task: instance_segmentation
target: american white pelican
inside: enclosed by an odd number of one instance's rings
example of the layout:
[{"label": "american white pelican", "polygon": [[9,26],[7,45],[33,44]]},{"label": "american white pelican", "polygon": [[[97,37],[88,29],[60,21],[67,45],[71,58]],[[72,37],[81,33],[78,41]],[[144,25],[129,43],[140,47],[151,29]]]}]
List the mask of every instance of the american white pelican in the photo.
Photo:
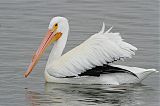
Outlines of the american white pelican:
[{"label": "american white pelican", "polygon": [[147,69],[117,65],[112,64],[114,61],[123,59],[127,58],[131,58],[131,57],[137,49],[137,48],[128,43],[124,42],[119,33],[113,33],[109,31],[113,28],[110,28],[108,31],[104,32],[105,28],[104,22],[100,32],[93,35],[87,40],[81,44],[70,51],[63,55],[62,54],[64,48],[66,44],[67,39],[69,30],[69,26],[68,21],[66,18],[62,17],[54,17],[50,22],[48,29],[48,31],[45,37],[42,41],[40,46],[35,54],[34,54],[31,62],[26,73],[23,75],[26,77],[28,76],[35,66],[47,47],[52,43],[54,42],[54,45],[49,56],[44,73],[46,82],[68,83],[77,84],[115,84],[117,85],[127,83],[138,83],[140,82],[150,74],[157,71],[154,69]]}]

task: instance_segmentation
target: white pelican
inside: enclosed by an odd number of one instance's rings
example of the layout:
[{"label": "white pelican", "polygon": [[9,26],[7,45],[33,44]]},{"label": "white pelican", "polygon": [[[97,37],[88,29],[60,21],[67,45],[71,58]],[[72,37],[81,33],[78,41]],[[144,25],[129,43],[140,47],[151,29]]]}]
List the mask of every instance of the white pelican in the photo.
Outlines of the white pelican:
[{"label": "white pelican", "polygon": [[87,40],[85,41],[81,44],[70,51],[63,55],[62,54],[63,50],[65,47],[68,35],[69,30],[69,26],[68,21],[66,18],[62,17],[54,17],[50,22],[48,29],[48,31],[45,37],[42,41],[36,53],[34,54],[31,62],[26,73],[23,75],[26,77],[28,76],[35,66],[47,47],[52,43],[54,42],[54,45],[49,56],[44,73],[46,82],[66,83],[79,84],[116,84],[116,85],[128,83],[139,83],[150,74],[157,71],[154,69],[147,69],[117,65],[112,64],[114,61],[123,59],[127,58],[131,58],[131,57],[137,49],[137,48],[128,43],[124,42],[119,33],[110,33],[111,27],[108,31],[104,32],[105,28],[104,22],[100,32],[93,35]]}]

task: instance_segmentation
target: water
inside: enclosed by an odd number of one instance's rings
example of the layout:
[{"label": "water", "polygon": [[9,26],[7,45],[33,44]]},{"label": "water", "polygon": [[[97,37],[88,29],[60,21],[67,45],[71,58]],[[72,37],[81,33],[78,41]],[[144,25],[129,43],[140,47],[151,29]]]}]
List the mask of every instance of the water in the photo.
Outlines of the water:
[{"label": "water", "polygon": [[126,85],[115,87],[116,86],[96,85],[82,85],[60,84],[55,84],[45,83],[43,76],[43,73],[49,52],[50,52],[51,46],[47,51],[32,73],[26,80],[23,75],[29,63],[33,53],[37,48],[47,29],[50,19],[54,16],[64,16],[70,20],[69,22],[71,31],[68,40],[67,45],[64,52],[66,52],[79,44],[85,40],[91,35],[99,31],[104,20],[108,28],[114,26],[113,32],[120,32],[125,41],[129,42],[139,49],[134,57],[124,62],[118,62],[115,64],[121,64],[131,66],[136,66],[146,68],[153,68],[160,69],[158,61],[159,38],[158,25],[158,0],[107,0],[91,0],[93,1],[85,0],[78,1],[74,0],[50,0],[46,1],[40,0],[1,0],[0,3],[0,106],[63,106],[88,105],[111,106],[131,106],[129,105],[138,106],[160,106],[159,74],[153,74],[143,81],[143,84],[133,85]]}]

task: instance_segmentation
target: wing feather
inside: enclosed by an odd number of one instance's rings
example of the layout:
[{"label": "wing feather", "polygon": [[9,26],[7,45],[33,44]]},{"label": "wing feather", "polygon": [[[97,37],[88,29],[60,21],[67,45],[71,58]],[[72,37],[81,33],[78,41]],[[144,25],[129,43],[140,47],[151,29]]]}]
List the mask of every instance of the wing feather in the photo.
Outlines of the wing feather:
[{"label": "wing feather", "polygon": [[55,77],[56,77],[77,76],[85,71],[93,68],[96,66],[102,66],[102,65],[110,63],[114,61],[127,58],[131,58],[135,53],[134,53],[137,49],[137,48],[128,43],[124,42],[119,33],[113,33],[109,31],[113,28],[112,27],[107,31],[104,34],[104,31],[105,27],[104,22],[102,28],[100,32],[91,36],[88,40],[85,41],[80,45],[76,47],[70,51],[63,55],[58,59],[53,62],[52,64],[47,67],[47,70],[49,74]]}]

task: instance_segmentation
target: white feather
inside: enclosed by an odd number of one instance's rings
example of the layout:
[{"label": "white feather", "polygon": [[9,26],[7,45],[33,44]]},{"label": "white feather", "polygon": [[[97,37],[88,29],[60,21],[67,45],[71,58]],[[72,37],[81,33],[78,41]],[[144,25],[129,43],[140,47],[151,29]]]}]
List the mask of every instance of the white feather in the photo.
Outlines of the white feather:
[{"label": "white feather", "polygon": [[128,43],[124,42],[121,37],[119,33],[109,33],[109,32],[112,28],[112,27],[107,31],[104,33],[105,26],[103,22],[103,25],[101,31],[98,33],[93,35],[87,40],[80,45],[76,47],[70,51],[58,58],[48,65],[47,64],[46,71],[47,71],[49,75],[56,77],[75,76],[79,76],[77,75],[87,70],[95,67],[96,66],[101,66],[104,64],[106,64],[112,62],[116,60],[128,58],[131,58],[132,55],[134,55],[134,51],[138,49],[137,48]]},{"label": "white feather", "polygon": [[108,33],[112,30],[113,26],[104,33],[106,34]]},{"label": "white feather", "polygon": [[79,76],[72,78],[57,78],[52,76],[47,73],[45,73],[45,77],[47,82],[65,83],[80,84],[102,84],[117,85],[124,84],[135,83],[139,83],[149,75],[155,72],[159,72],[154,69],[145,69],[136,67],[132,67],[119,65],[110,64],[111,66],[121,68],[132,72],[138,76],[138,78],[132,75],[125,73],[117,73],[103,74],[99,77],[89,76],[85,76],[79,77]]},{"label": "white feather", "polygon": [[104,33],[105,28],[105,24],[104,21],[101,29],[99,33],[100,34]]}]

